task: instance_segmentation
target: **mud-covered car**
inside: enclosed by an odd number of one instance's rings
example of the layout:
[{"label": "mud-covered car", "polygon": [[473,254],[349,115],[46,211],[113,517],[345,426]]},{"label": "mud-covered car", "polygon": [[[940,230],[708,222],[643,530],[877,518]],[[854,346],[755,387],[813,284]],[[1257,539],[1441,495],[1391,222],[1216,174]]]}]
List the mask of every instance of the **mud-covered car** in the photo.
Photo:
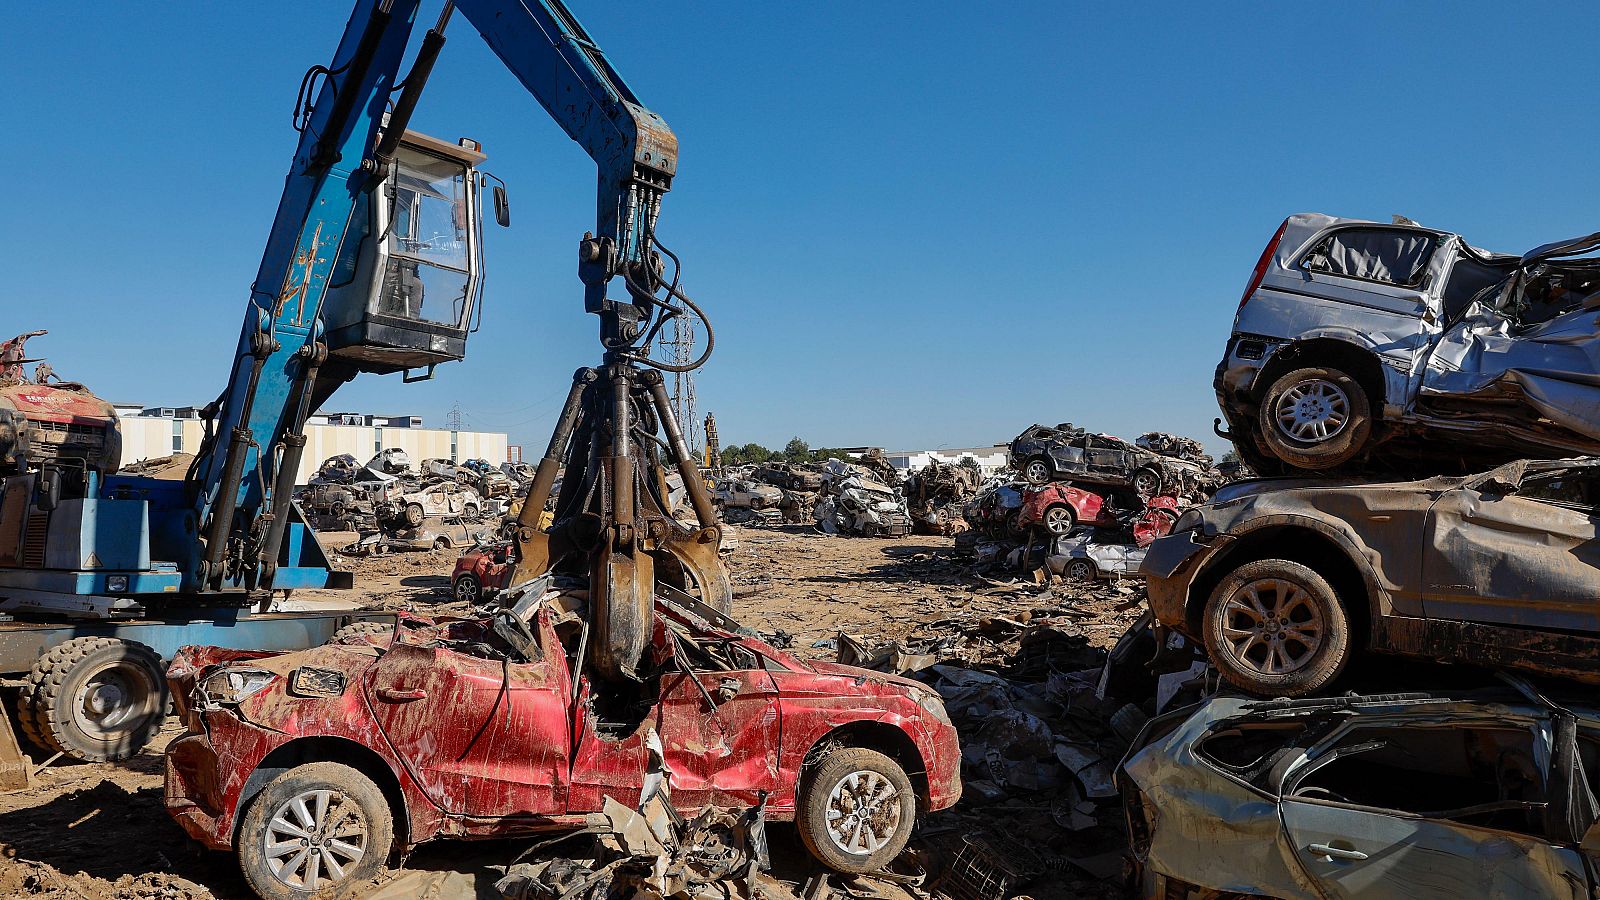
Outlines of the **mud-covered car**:
[{"label": "mud-covered car", "polygon": [[1401,463],[1485,467],[1518,458],[1600,453],[1600,385],[1595,362],[1600,343],[1600,234],[1543,245],[1519,256],[1479,251],[1454,234],[1409,224],[1384,224],[1317,214],[1296,214],[1283,222],[1251,272],[1214,385],[1232,440],[1249,466],[1264,474],[1359,467],[1376,453]]},{"label": "mud-covered car", "polygon": [[910,534],[912,522],[903,497],[898,490],[870,476],[854,476],[828,482],[824,495],[820,497],[814,509],[814,515],[819,528],[826,533],[870,537],[902,537]]},{"label": "mud-covered car", "polygon": [[1273,897],[1288,900],[1334,898],[1595,897],[1600,848],[1595,792],[1600,786],[1600,713],[1585,701],[1553,707],[1533,692],[1494,690],[1454,696],[1407,694],[1255,702],[1223,697],[1151,720],[1118,771],[1140,898]]},{"label": "mud-covered car", "polygon": [[1009,446],[1009,462],[1028,483],[1036,486],[1060,480],[1125,489],[1145,498],[1165,493],[1193,495],[1207,489],[1216,480],[1208,467],[1177,457],[1165,456],[1110,435],[1098,434],[1065,423],[1055,427],[1034,424],[1017,436]]},{"label": "mud-covered car", "polygon": [[783,491],[777,487],[752,480],[739,478],[721,480],[711,492],[713,501],[725,509],[745,508],[753,510],[758,510],[777,508],[783,500]]},{"label": "mud-covered car", "polygon": [[1518,461],[1475,475],[1383,482],[1348,479],[1269,479],[1228,485],[1206,504],[1184,512],[1169,535],[1151,544],[1143,565],[1151,610],[1160,624],[1201,641],[1224,678],[1244,690],[1264,696],[1302,696],[1323,688],[1362,650],[1529,670],[1600,683],[1600,460]]},{"label": "mud-covered car", "polygon": [[378,490],[374,508],[380,523],[402,523],[414,528],[422,525],[427,517],[460,518],[476,522],[486,509],[486,504],[476,490],[454,481],[445,480],[432,483],[419,488],[396,481],[388,483]]},{"label": "mud-covered car", "polygon": [[960,748],[939,694],[910,679],[830,663],[806,661],[733,631],[731,619],[713,622],[661,598],[649,655],[653,673],[639,687],[644,702],[612,703],[573,665],[581,643],[583,615],[556,600],[574,595],[551,592],[525,621],[510,609],[491,619],[435,621],[404,616],[395,633],[282,654],[190,647],[179,652],[167,674],[188,732],[168,745],[165,806],[189,834],[210,848],[236,851],[247,881],[263,898],[344,897],[372,877],[393,853],[439,837],[495,838],[579,827],[609,799],[637,808],[659,753],[675,807],[686,816],[711,806],[750,807],[764,799],[767,818],[795,821],[802,840],[826,866],[850,872],[874,871],[901,853],[919,813],[950,807],[960,796]]},{"label": "mud-covered car", "polygon": [[490,544],[475,547],[457,560],[450,579],[452,596],[457,600],[471,604],[476,604],[506,588],[514,566],[510,541],[497,541]]}]

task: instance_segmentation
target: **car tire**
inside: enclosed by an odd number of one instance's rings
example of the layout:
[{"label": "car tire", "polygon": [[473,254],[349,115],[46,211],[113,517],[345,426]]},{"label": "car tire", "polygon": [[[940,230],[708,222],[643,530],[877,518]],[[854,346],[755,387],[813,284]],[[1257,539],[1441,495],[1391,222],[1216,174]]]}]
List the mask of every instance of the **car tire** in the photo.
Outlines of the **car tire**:
[{"label": "car tire", "polygon": [[448,550],[452,548],[452,544],[451,539],[447,536],[441,535],[435,539],[432,546],[434,550]]},{"label": "car tire", "polygon": [[[800,788],[796,816],[796,828],[808,851],[828,868],[844,873],[861,874],[877,871],[900,855],[909,839],[915,821],[916,799],[909,777],[895,761],[882,753],[864,748],[843,748],[828,754],[815,766]],[[868,814],[855,818],[864,805]]]},{"label": "car tire", "polygon": [[1163,481],[1160,474],[1154,469],[1147,467],[1142,467],[1134,472],[1130,480],[1130,485],[1135,493],[1143,502],[1162,493]]},{"label": "car tire", "polygon": [[1067,580],[1077,582],[1094,582],[1099,574],[1096,566],[1090,559],[1074,558],[1067,563],[1064,572],[1064,576]]},{"label": "car tire", "polygon": [[456,601],[471,604],[476,604],[481,601],[483,594],[482,584],[479,577],[469,572],[458,576],[452,586],[452,595]]},{"label": "car tire", "polygon": [[463,510],[464,517],[467,521],[475,523],[479,521],[480,515],[480,508],[475,504],[466,504]]},{"label": "car tire", "polygon": [[395,625],[378,622],[360,621],[346,625],[336,630],[327,642],[329,644],[339,644],[352,642],[357,639],[364,640],[371,637],[386,638],[393,634],[395,630]]},{"label": "car tire", "polygon": [[423,522],[425,518],[425,512],[423,506],[417,503],[410,503],[405,506],[404,511],[404,519],[407,525],[414,528],[420,526]]},{"label": "car tire", "polygon": [[1225,679],[1242,690],[1262,697],[1299,697],[1315,693],[1339,675],[1352,655],[1347,612],[1327,580],[1303,564],[1280,559],[1265,559],[1244,564],[1222,579],[1207,599],[1202,618],[1202,638],[1209,657]]},{"label": "car tire", "polygon": [[1024,480],[1032,486],[1041,486],[1047,484],[1052,480],[1053,468],[1048,458],[1044,456],[1036,456],[1028,459],[1022,467],[1022,475]]},{"label": "car tire", "polygon": [[1302,469],[1317,471],[1335,468],[1355,458],[1365,450],[1372,431],[1371,403],[1366,391],[1354,377],[1334,367],[1307,367],[1288,372],[1277,378],[1267,390],[1260,405],[1258,426],[1267,449],[1284,462]]},{"label": "car tire", "polygon": [[168,689],[163,664],[153,649],[137,642],[105,637],[81,637],[58,644],[38,659],[33,666],[24,693],[26,704],[20,715],[33,717],[25,733],[45,749],[84,762],[122,761],[132,757],[157,734],[165,719],[168,707]]},{"label": "car tire", "polygon": [[1048,506],[1041,517],[1041,525],[1045,532],[1054,537],[1061,537],[1070,534],[1077,524],[1074,510],[1068,505],[1059,503]]},{"label": "car tire", "polygon": [[[334,900],[350,896],[380,874],[394,845],[393,814],[380,788],[370,778],[349,766],[332,762],[315,762],[293,768],[272,779],[251,801],[235,840],[240,867],[247,882],[263,900]],[[322,873],[341,870],[343,874],[330,881]],[[310,846],[283,848],[304,840],[316,841]],[[311,839],[298,838],[296,832],[313,834]]]},{"label": "car tire", "polygon": [[750,498],[749,505],[749,509],[758,511],[764,508],[765,502],[763,498],[758,497]]}]

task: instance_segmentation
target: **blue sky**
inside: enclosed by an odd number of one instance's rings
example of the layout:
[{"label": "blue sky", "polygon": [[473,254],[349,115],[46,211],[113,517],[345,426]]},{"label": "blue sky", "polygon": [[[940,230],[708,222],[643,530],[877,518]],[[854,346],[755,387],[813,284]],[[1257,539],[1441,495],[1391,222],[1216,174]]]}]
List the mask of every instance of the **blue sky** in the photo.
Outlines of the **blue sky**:
[{"label": "blue sky", "polygon": [[[1032,422],[1070,421],[1129,437],[1154,428],[1198,436],[1218,451],[1210,379],[1250,267],[1283,215],[1309,210],[1385,220],[1395,212],[1507,252],[1596,229],[1595,119],[1582,102],[1591,67],[1570,7],[1452,3],[1233,4],[873,3],[571,3],[644,102],[665,117],[681,141],[681,167],[658,230],[685,261],[686,287],[714,317],[719,346],[698,381],[701,408],[716,411],[724,441],[939,448],[1003,442]],[[302,72],[329,59],[349,11],[335,2],[121,4],[13,4],[0,27],[5,184],[0,219],[9,261],[0,331],[51,329],[35,349],[109,399],[167,405],[204,403],[218,393],[295,140],[289,116]],[[507,431],[534,454],[544,443],[573,368],[598,359],[594,317],[583,315],[574,244],[593,219],[593,168],[459,18],[412,127],[483,141],[490,170],[510,183],[515,227],[490,231],[485,321],[465,360],[420,386],[369,376],[341,390],[330,407],[417,412],[434,425],[458,402],[470,427]]]}]

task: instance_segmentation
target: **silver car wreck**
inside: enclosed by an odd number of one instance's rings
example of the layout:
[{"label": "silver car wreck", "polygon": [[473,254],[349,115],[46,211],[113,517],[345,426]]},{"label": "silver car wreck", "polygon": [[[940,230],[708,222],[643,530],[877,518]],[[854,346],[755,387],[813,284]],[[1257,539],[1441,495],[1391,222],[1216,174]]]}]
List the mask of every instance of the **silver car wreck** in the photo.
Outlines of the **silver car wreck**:
[{"label": "silver car wreck", "polygon": [[1520,256],[1479,251],[1457,235],[1406,223],[1388,224],[1300,213],[1285,220],[1264,250],[1247,286],[1214,384],[1230,437],[1249,466],[1264,474],[1358,467],[1376,455],[1398,463],[1422,461],[1462,471],[1526,457],[1544,458],[1600,452],[1600,257],[1600,234],[1543,245]]},{"label": "silver car wreck", "polygon": [[1536,693],[1496,690],[1454,697],[1407,694],[1308,701],[1248,701],[1225,697],[1151,720],[1118,771],[1141,898],[1265,896],[1279,898],[1502,898],[1595,896],[1600,834],[1594,788],[1600,745],[1600,712],[1586,706],[1549,706]]}]

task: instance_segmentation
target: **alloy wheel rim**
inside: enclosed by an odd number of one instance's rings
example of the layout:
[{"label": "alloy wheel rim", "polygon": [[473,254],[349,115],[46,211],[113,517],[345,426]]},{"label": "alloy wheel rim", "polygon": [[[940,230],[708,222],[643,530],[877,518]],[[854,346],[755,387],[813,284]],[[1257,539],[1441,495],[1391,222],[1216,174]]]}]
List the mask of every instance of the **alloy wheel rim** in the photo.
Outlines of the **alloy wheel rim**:
[{"label": "alloy wheel rim", "polygon": [[302,891],[313,891],[346,878],[366,853],[368,840],[366,822],[356,803],[340,791],[325,788],[305,791],[284,802],[269,821],[263,840],[264,855],[272,875],[288,887]]},{"label": "alloy wheel rim", "polygon": [[860,770],[850,773],[835,783],[829,794],[825,814],[827,836],[837,848],[851,855],[870,855],[887,846],[899,828],[902,812],[899,791],[887,777],[872,770]]},{"label": "alloy wheel rim", "polygon": [[1081,581],[1088,581],[1093,579],[1096,573],[1094,565],[1084,560],[1075,560],[1069,565],[1067,573],[1070,580]]},{"label": "alloy wheel rim", "polygon": [[1156,476],[1148,472],[1140,472],[1135,475],[1134,482],[1135,491],[1142,496],[1154,496],[1157,484]]},{"label": "alloy wheel rim", "polygon": [[1289,438],[1306,443],[1319,443],[1330,439],[1341,433],[1349,422],[1349,398],[1340,386],[1326,379],[1314,378],[1297,383],[1279,396],[1274,409],[1274,419],[1280,431]]},{"label": "alloy wheel rim", "polygon": [[1071,517],[1065,509],[1053,509],[1046,512],[1046,526],[1049,531],[1058,535],[1066,534],[1071,529]]},{"label": "alloy wheel rim", "polygon": [[1237,665],[1265,675],[1288,675],[1307,667],[1325,641],[1326,629],[1322,611],[1303,587],[1286,579],[1264,578],[1242,585],[1224,601],[1221,645]]},{"label": "alloy wheel rim", "polygon": [[456,592],[456,599],[469,602],[476,600],[478,595],[478,589],[474,580],[470,578],[464,578],[457,581]]},{"label": "alloy wheel rim", "polygon": [[1040,461],[1036,460],[1027,464],[1025,471],[1025,476],[1030,482],[1041,483],[1048,481],[1049,471],[1046,465]]}]

